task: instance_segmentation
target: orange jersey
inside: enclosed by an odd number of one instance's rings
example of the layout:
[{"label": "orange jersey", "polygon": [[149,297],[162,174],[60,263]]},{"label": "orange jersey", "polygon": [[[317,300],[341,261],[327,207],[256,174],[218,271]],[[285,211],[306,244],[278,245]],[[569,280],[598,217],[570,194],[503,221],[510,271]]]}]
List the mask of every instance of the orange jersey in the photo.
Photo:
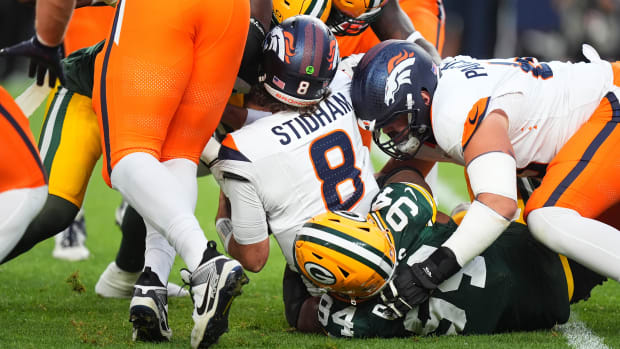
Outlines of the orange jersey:
[{"label": "orange jersey", "polygon": [[65,56],[79,49],[93,45],[105,39],[110,29],[114,15],[115,9],[109,6],[88,6],[75,10],[68,26],[64,41]]},{"label": "orange jersey", "polygon": [[[436,47],[441,56],[444,40],[444,36],[445,14],[441,0],[400,0],[399,5],[411,20],[416,30],[427,40]],[[355,36],[337,36],[341,57],[345,57],[357,53],[365,53],[380,41],[370,27],[359,35]]]},{"label": "orange jersey", "polygon": [[[178,158],[185,158],[197,163],[203,149],[219,122],[226,103],[232,91],[241,60],[249,25],[249,4],[247,0],[232,0],[220,2],[195,0],[181,1],[172,6],[168,0],[120,0],[110,34],[103,50],[96,58],[93,104],[99,120],[104,158],[103,172],[105,181],[110,184],[109,176],[115,164],[124,156],[134,152],[145,152],[162,161]],[[143,15],[148,9],[148,16]]]},{"label": "orange jersey", "polygon": [[30,129],[28,120],[8,92],[0,86],[0,192],[15,189],[40,187],[48,182],[39,156],[39,152]]}]

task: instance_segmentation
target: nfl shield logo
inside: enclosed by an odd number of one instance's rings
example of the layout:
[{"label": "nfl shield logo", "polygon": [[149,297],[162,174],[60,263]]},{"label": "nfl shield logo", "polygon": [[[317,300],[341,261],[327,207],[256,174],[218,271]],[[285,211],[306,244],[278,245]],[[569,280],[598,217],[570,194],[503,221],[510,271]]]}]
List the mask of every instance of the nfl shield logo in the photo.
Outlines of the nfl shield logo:
[{"label": "nfl shield logo", "polygon": [[275,75],[272,80],[272,81],[278,88],[283,89],[284,89],[285,85],[286,84],[277,77]]}]

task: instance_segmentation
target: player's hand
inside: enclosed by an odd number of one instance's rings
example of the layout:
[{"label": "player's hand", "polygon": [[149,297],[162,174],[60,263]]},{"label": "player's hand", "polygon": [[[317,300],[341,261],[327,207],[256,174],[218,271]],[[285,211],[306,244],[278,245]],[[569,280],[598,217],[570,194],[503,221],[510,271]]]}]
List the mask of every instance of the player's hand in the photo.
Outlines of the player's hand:
[{"label": "player's hand", "polygon": [[410,267],[406,264],[401,264],[397,267],[395,276],[381,292],[381,299],[384,304],[393,311],[396,317],[402,317],[411,309],[427,300],[440,283],[458,271],[460,267],[452,250],[442,245],[425,260],[419,263],[415,263]]},{"label": "player's hand", "polygon": [[419,270],[419,264],[415,264],[411,267],[405,264],[401,264],[397,268],[395,277],[387,284],[380,294],[381,301],[386,305],[391,313],[393,318],[399,318],[405,316],[408,311],[427,300],[430,296],[432,289],[425,288],[414,270]]},{"label": "player's hand", "polygon": [[49,70],[49,86],[54,87],[57,77],[63,83],[65,82],[63,69],[61,63],[62,56],[61,45],[52,47],[42,44],[35,35],[31,39],[24,41],[12,46],[0,49],[0,56],[21,56],[30,57],[29,77],[34,78],[36,74],[37,85],[43,86],[45,75]]}]

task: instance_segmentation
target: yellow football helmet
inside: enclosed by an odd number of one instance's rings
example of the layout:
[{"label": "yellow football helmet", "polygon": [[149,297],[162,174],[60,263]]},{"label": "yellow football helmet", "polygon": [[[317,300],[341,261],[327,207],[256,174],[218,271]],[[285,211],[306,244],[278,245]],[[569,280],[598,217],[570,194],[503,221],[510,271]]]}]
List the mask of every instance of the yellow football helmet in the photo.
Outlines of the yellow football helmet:
[{"label": "yellow football helmet", "polygon": [[328,291],[347,296],[352,299],[369,297],[377,294],[390,279],[394,271],[396,263],[396,253],[392,233],[386,228],[381,228],[370,216],[366,219],[353,213],[342,211],[336,211],[318,215],[305,224],[296,237],[294,249],[295,264],[299,271],[315,285]]},{"label": "yellow football helmet", "polygon": [[330,18],[326,22],[335,35],[357,35],[364,31],[379,15],[383,7],[389,0],[333,0],[333,7]]},{"label": "yellow football helmet", "polygon": [[273,6],[272,19],[275,25],[278,25],[286,19],[293,16],[301,14],[309,15],[320,19],[321,21],[326,22],[329,16],[332,5],[332,0],[273,0]]}]

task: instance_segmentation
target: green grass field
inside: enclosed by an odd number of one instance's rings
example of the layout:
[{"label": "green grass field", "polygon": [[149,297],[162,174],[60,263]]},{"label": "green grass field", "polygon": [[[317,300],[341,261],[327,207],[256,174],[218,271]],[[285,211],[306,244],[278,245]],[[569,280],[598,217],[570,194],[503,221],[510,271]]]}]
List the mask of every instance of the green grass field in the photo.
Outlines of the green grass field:
[{"label": "green grass field", "polygon": [[[169,319],[173,335],[171,343],[157,344],[134,343],[131,339],[131,325],[128,321],[129,300],[101,299],[94,292],[94,285],[109,262],[114,260],[121,237],[120,231],[114,224],[114,211],[121,200],[120,195],[106,186],[101,179],[100,163],[91,180],[84,207],[88,234],[87,245],[92,255],[87,261],[75,262],[60,261],[52,258],[53,239],[43,242],[27,253],[0,267],[0,348],[72,348],[76,347],[141,348],[187,348],[193,323],[191,319],[192,305],[190,298],[169,299]],[[573,307],[573,319],[568,324],[549,331],[482,336],[352,340],[340,340],[318,335],[305,335],[294,332],[287,325],[283,312],[281,277],[285,263],[276,243],[272,241],[270,258],[265,268],[258,274],[248,274],[251,280],[234,303],[230,315],[230,332],[224,335],[215,347],[222,348],[410,348],[418,347],[433,348],[590,348],[620,347],[620,288],[616,282],[608,282],[594,291],[591,299]],[[217,199],[217,186],[210,177],[199,178],[199,196],[196,214],[209,238],[217,239],[213,225]],[[438,193],[443,210],[449,210],[463,195],[461,184],[447,186],[445,199]],[[451,166],[441,166],[440,178],[456,180],[463,170]],[[30,120],[35,137],[39,133],[42,112],[40,108]],[[171,282],[181,283],[178,271],[184,265],[178,259],[171,274]],[[27,86],[14,83],[7,87],[15,96]]]}]

